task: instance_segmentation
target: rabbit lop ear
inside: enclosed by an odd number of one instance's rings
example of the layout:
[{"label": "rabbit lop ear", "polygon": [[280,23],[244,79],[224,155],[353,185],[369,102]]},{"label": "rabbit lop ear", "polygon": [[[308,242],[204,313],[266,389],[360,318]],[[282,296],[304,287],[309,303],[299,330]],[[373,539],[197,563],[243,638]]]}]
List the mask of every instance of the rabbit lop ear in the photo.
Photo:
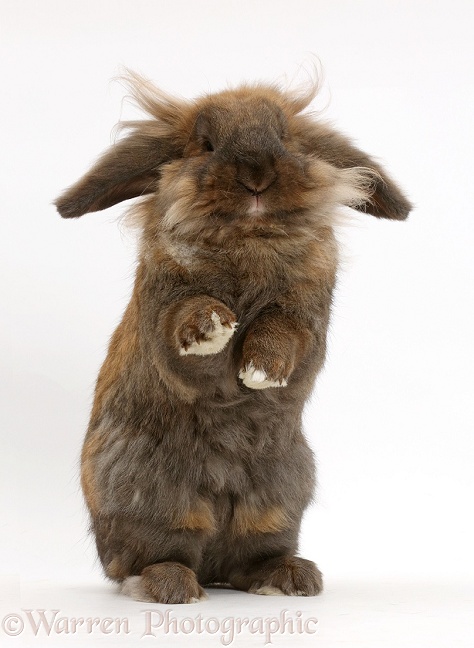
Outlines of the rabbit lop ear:
[{"label": "rabbit lop ear", "polygon": [[55,202],[58,211],[63,218],[76,218],[86,213],[102,210],[122,201],[155,191],[161,164],[174,157],[171,143],[165,139],[134,132],[107,150],[86,175],[62,194]]},{"label": "rabbit lop ear", "polygon": [[402,220],[406,219],[413,206],[397,185],[381,166],[367,154],[360,150],[347,138],[334,130],[326,124],[317,124],[309,131],[305,128],[303,143],[306,152],[317,156],[338,168],[364,167],[373,172],[373,192],[369,199],[355,207],[360,211],[366,212],[375,216],[389,219]]}]

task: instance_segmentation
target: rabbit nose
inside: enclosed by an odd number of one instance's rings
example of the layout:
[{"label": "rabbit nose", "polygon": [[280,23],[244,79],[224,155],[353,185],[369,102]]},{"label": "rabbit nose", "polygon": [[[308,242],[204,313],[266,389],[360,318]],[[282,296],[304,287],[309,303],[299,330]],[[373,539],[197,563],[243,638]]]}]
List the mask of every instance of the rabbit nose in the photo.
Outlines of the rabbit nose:
[{"label": "rabbit nose", "polygon": [[250,164],[247,160],[245,164],[239,166],[237,172],[237,182],[242,186],[250,193],[254,196],[259,196],[267,190],[277,179],[277,173],[274,167],[273,161],[265,160],[258,160],[255,155]]},{"label": "rabbit nose", "polygon": [[238,183],[246,189],[253,196],[258,197],[263,193],[275,182],[276,178],[276,174],[273,175],[275,177],[267,178],[257,183],[253,183],[248,181],[244,181],[238,180]]}]

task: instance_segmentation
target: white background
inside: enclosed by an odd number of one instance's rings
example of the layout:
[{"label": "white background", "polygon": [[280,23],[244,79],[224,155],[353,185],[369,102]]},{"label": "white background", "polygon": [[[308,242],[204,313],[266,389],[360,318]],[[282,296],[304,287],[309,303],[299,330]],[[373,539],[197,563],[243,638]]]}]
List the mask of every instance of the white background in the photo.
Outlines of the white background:
[{"label": "white background", "polygon": [[[277,637],[277,645],[368,646],[467,646],[474,633],[469,624],[473,606],[473,352],[473,169],[474,5],[471,1],[373,0],[216,1],[0,0],[1,258],[0,335],[1,431],[0,603],[4,615],[26,606],[58,608],[72,615],[138,614],[141,605],[118,596],[99,571],[79,488],[78,459],[91,403],[93,387],[109,338],[127,303],[133,278],[135,253],[133,236],[117,224],[124,205],[74,221],[62,221],[50,202],[68,185],[75,181],[113,138],[112,126],[132,109],[123,103],[124,88],[111,80],[125,65],[143,73],[168,91],[190,97],[248,80],[302,80],[316,55],[322,62],[326,82],[316,107],[328,106],[323,114],[387,167],[417,206],[406,223],[388,222],[354,214],[353,224],[340,233],[344,253],[332,321],[327,364],[305,415],[306,432],[317,454],[319,486],[316,504],[307,512],[301,539],[301,554],[316,561],[325,575],[327,591],[320,598],[294,601],[215,591],[200,610],[204,614],[278,614],[284,607],[319,618],[319,636]],[[175,637],[185,645],[220,645],[218,635]],[[21,645],[51,645],[57,638],[36,638],[25,628]],[[60,645],[80,640],[92,646],[95,636],[66,636]],[[176,609],[176,614],[198,614],[194,606]],[[111,645],[124,645],[130,637],[110,638]],[[264,645],[259,635],[239,641]]]}]

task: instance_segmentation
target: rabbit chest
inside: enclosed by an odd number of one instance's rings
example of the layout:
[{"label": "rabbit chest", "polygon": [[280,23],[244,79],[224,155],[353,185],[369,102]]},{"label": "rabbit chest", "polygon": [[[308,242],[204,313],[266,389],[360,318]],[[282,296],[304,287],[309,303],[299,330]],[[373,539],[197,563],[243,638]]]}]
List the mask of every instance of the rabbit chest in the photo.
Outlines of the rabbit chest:
[{"label": "rabbit chest", "polygon": [[[102,512],[159,510],[171,501],[186,502],[201,493],[213,498],[221,494],[245,494],[266,499],[275,486],[297,492],[292,480],[295,470],[304,473],[311,480],[312,458],[301,431],[301,412],[323,353],[322,344],[312,344],[306,355],[306,363],[296,369],[289,384],[283,389],[254,390],[246,388],[238,377],[246,340],[255,322],[271,308],[290,303],[297,316],[312,321],[328,311],[332,286],[325,281],[318,285],[327,269],[328,250],[323,246],[311,245],[308,254],[294,253],[286,258],[273,249],[261,248],[222,252],[213,258],[189,248],[181,248],[139,268],[134,292],[122,322],[112,338],[108,357],[99,377],[93,414],[83,453],[83,474],[100,494]],[[222,301],[237,314],[239,324],[232,339],[222,351],[213,355],[180,357],[167,341],[166,316],[168,306],[201,293]]]}]

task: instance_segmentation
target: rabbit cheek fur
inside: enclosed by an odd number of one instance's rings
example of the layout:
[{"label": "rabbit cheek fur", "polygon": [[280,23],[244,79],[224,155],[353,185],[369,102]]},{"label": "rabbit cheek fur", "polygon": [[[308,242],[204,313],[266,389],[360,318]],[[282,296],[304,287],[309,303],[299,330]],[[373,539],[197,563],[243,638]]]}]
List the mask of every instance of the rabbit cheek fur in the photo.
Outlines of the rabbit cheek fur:
[{"label": "rabbit cheek fur", "polygon": [[387,218],[403,219],[411,205],[381,167],[336,132],[300,113],[313,96],[297,97],[273,87],[254,86],[212,95],[190,103],[168,97],[135,74],[131,77],[137,99],[153,119],[128,125],[132,133],[101,158],[88,174],[56,201],[62,216],[75,217],[147,193],[130,214],[141,231],[139,259],[132,298],[110,342],[109,351],[98,378],[91,418],[82,453],[82,485],[100,558],[107,577],[122,583],[122,591],[140,600],[185,604],[204,599],[203,584],[228,583],[236,588],[260,594],[315,595],[322,589],[321,573],[312,562],[296,556],[301,517],[313,495],[315,462],[301,430],[302,409],[324,360],[330,308],[337,267],[337,249],[333,232],[334,213],[340,203]]}]

